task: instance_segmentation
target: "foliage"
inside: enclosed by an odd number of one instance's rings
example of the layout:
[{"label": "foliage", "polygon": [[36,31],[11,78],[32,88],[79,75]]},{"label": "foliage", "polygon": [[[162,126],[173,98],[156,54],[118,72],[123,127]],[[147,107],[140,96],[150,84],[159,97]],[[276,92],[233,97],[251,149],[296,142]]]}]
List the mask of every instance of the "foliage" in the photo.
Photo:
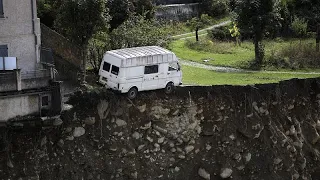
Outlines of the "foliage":
[{"label": "foliage", "polygon": [[198,37],[198,33],[199,29],[204,27],[208,24],[210,24],[211,20],[211,18],[206,14],[202,14],[200,18],[196,17],[193,18],[189,21],[187,23],[191,30],[194,30],[196,33],[196,38],[197,42],[199,40]]},{"label": "foliage", "polygon": [[225,44],[217,43],[217,42],[206,39],[198,41],[186,40],[185,45],[190,49],[198,51],[210,52],[213,53],[226,54],[230,54],[232,53],[230,48]]},{"label": "foliage", "polygon": [[201,0],[201,8],[203,11],[205,13],[213,17],[223,16],[229,12],[229,0]]},{"label": "foliage", "polygon": [[306,20],[302,18],[295,17],[294,21],[292,22],[291,27],[294,33],[295,37],[300,37],[298,38],[306,37],[307,33],[307,28],[308,24]]},{"label": "foliage", "polygon": [[62,3],[62,0],[37,0],[37,10],[38,16],[41,20],[41,22],[45,24],[47,26],[52,28],[54,24],[54,21],[58,12],[59,9]]},{"label": "foliage", "polygon": [[86,46],[94,34],[99,31],[107,29],[109,20],[110,19],[106,5],[104,0],[80,0],[76,1],[72,0],[65,0],[60,8],[59,13],[55,22],[55,26],[59,32],[74,42],[81,45]]},{"label": "foliage", "polygon": [[208,36],[211,40],[228,41],[232,39],[231,35],[227,26],[220,26],[222,27],[213,28],[215,29],[208,30]]},{"label": "foliage", "polygon": [[255,60],[256,65],[261,65],[264,57],[264,49],[262,43],[261,43],[265,32],[268,26],[274,26],[278,25],[280,20],[279,5],[276,0],[239,0],[237,2],[235,11],[237,15],[236,20],[240,28],[245,31],[254,33],[255,53]]},{"label": "foliage", "polygon": [[129,0],[132,2],[134,9],[135,14],[140,15],[144,17],[149,20],[151,20],[154,16],[154,8],[152,0]]},{"label": "foliage", "polygon": [[133,10],[133,6],[131,2],[128,0],[111,0],[107,1],[107,6],[109,9],[109,13],[111,17],[110,24],[110,29],[111,31],[119,26],[125,21],[128,19]]},{"label": "foliage", "polygon": [[90,39],[87,52],[88,62],[92,69],[97,73],[98,73],[100,66],[102,60],[105,52],[111,49],[110,44],[110,38],[108,34],[108,33],[102,31],[95,33],[92,39]]},{"label": "foliage", "polygon": [[311,48],[316,46],[315,45],[314,43],[306,42],[300,42],[298,43],[292,43],[279,49],[275,50],[272,51],[270,57],[267,58],[266,64],[267,66],[271,66],[277,68],[303,69],[304,68],[319,68],[320,66],[320,53],[316,52],[315,48]]},{"label": "foliage", "polygon": [[110,36],[111,39],[112,49],[127,48],[141,46],[156,45],[165,46],[168,38],[166,33],[162,31],[161,30],[158,23],[153,20],[147,20],[145,17],[141,16],[132,16],[115,30],[113,30]]}]

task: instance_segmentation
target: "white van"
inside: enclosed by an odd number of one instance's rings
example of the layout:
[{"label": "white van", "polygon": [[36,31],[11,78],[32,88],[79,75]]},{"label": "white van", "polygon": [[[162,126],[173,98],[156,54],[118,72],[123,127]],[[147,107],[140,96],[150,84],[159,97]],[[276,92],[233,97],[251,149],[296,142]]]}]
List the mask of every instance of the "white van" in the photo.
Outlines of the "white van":
[{"label": "white van", "polygon": [[177,58],[173,52],[157,46],[149,46],[145,47],[139,47],[114,50],[106,52],[100,67],[99,74],[99,82],[108,88],[124,93],[128,93],[128,97],[132,99],[136,97],[138,91],[143,91],[159,89],[165,89],[165,93],[170,93],[173,91],[174,87],[182,84],[182,73]]}]

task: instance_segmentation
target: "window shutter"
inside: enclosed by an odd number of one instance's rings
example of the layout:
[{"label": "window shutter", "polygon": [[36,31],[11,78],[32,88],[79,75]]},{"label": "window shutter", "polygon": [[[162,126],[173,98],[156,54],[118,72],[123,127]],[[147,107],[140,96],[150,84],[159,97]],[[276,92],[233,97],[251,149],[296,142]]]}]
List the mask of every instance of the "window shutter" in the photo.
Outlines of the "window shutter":
[{"label": "window shutter", "polygon": [[0,18],[3,17],[4,17],[4,13],[3,8],[4,10],[3,5],[3,0],[0,0]]},{"label": "window shutter", "polygon": [[8,57],[8,49],[7,45],[0,45],[0,57]]}]

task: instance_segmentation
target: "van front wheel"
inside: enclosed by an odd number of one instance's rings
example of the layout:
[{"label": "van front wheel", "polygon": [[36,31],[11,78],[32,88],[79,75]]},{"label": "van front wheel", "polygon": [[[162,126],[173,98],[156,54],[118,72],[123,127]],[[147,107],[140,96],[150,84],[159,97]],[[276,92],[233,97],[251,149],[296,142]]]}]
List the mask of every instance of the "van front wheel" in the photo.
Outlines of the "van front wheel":
[{"label": "van front wheel", "polygon": [[134,87],[132,88],[128,91],[128,97],[129,99],[133,99],[136,98],[138,92],[137,88]]},{"label": "van front wheel", "polygon": [[174,84],[171,82],[167,84],[165,88],[165,93],[167,94],[171,94],[173,92],[174,88]]}]

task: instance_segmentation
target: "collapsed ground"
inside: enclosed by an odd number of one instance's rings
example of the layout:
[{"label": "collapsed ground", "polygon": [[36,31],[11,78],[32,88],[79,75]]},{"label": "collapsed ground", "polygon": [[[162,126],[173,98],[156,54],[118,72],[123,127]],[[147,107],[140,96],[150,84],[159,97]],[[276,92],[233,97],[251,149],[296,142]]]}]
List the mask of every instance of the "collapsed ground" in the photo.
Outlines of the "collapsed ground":
[{"label": "collapsed ground", "polygon": [[279,84],[274,84],[242,87],[238,86],[191,87],[178,88],[174,95],[166,96],[160,91],[155,91],[143,93],[134,101],[129,101],[124,96],[114,95],[103,90],[96,90],[89,92],[79,92],[68,102],[74,106],[62,114],[61,119],[54,122],[56,126],[18,130],[2,129],[2,139],[6,140],[2,146],[7,147],[0,153],[0,179],[153,179],[225,179],[230,178],[239,180],[256,179],[316,179],[320,176],[319,153],[320,145],[319,138],[320,124],[319,117],[320,95],[320,84],[318,79],[284,81]]}]

